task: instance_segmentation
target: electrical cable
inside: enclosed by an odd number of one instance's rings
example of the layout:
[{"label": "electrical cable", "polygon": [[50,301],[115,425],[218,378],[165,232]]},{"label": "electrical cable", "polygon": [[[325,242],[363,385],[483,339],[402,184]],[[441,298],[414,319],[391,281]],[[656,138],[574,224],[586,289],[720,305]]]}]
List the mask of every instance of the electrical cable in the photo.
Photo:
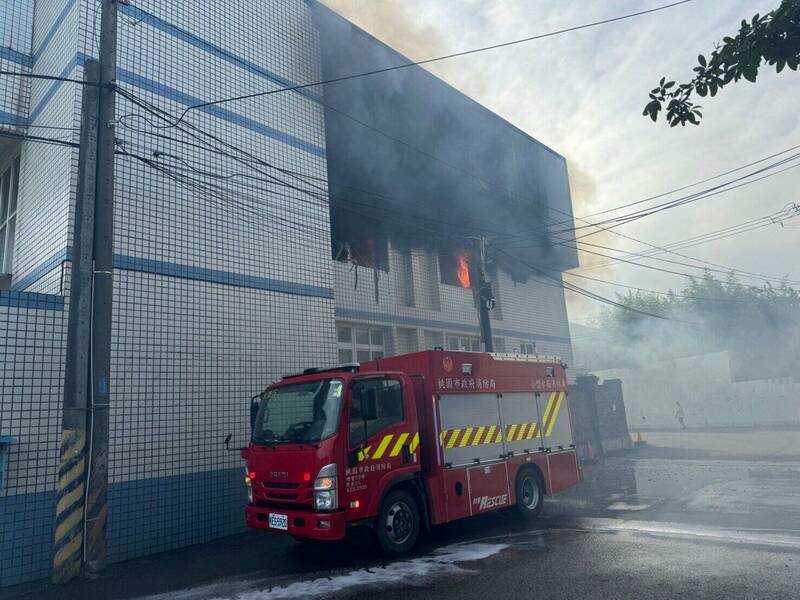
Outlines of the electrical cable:
[{"label": "electrical cable", "polygon": [[215,105],[290,91],[296,91],[328,84],[341,82],[401,69],[433,63],[454,58],[501,48],[599,26],[665,10],[688,3],[694,0],[681,0],[650,9],[629,13],[606,19],[579,25],[510,41],[453,53],[419,61],[413,61],[397,65],[344,76],[336,77],[309,83],[289,86],[201,103],[187,107],[174,123],[165,127],[173,127],[182,122],[189,111]]}]

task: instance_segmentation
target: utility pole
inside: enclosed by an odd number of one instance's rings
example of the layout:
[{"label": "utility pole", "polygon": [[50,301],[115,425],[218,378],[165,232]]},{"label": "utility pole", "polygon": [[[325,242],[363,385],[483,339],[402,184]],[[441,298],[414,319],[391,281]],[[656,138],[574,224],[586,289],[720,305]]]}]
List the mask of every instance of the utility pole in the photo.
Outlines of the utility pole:
[{"label": "utility pole", "polygon": [[114,134],[117,28],[117,0],[102,0],[99,60],[89,59],[85,61],[77,192],[71,270],[70,296],[59,470],[58,476],[52,580],[56,583],[63,583],[81,574],[83,569],[93,572],[101,570],[106,564],[106,544],[111,332],[112,306],[114,160],[115,144]]},{"label": "utility pole", "polygon": [[476,286],[475,293],[478,309],[481,336],[485,352],[494,352],[490,318],[489,311],[493,309],[495,304],[495,300],[490,281],[488,279],[486,267],[487,259],[486,255],[488,242],[484,235],[479,238],[479,263],[476,269]]},{"label": "utility pole", "polygon": [[90,572],[98,572],[105,567],[107,560],[106,534],[108,510],[107,505],[112,312],[113,282],[113,235],[116,96],[118,0],[102,0],[101,29],[99,49],[100,65],[100,82],[98,148],[95,201],[92,340],[92,366],[89,375],[92,388],[90,418],[90,468],[87,473],[87,488],[85,515],[84,567]]},{"label": "utility pole", "polygon": [[89,371],[91,347],[92,292],[95,201],[95,182],[97,166],[100,64],[92,59],[84,63],[84,72],[78,178],[71,262],[71,273],[61,437],[58,479],[52,580],[56,583],[63,583],[80,574],[83,552],[85,481],[88,454],[87,429],[87,403],[89,396]]}]

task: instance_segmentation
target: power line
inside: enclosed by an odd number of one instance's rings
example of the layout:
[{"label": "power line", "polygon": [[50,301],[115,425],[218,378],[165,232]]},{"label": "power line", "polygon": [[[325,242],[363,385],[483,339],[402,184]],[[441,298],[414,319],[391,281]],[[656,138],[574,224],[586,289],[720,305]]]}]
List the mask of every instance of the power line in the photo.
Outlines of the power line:
[{"label": "power line", "polygon": [[[149,107],[146,102],[139,99],[134,95],[126,91],[122,94],[128,97],[133,102],[148,111],[162,119],[166,118],[164,114],[166,112],[156,107]],[[299,188],[293,184],[289,184],[273,176],[269,177],[274,180],[276,185],[284,185],[292,189],[316,196],[317,194],[308,190]],[[187,123],[181,125],[181,130],[190,135],[196,138],[196,135],[185,131],[182,127],[189,127],[196,130],[203,135],[207,135],[213,139],[218,140],[215,136],[208,134],[201,129],[191,124]],[[231,144],[224,142],[224,144],[237,150],[237,151],[247,153],[244,151]],[[439,220],[434,220],[432,221],[451,226],[454,224],[453,223]],[[223,153],[223,154],[238,161],[239,157],[233,156],[228,153]],[[361,205],[365,205],[371,208],[376,208],[375,205],[372,205],[364,203],[360,203]],[[683,264],[683,266],[688,266],[691,268],[701,268],[694,265],[687,265]],[[673,272],[673,273],[688,277],[689,275],[683,273],[679,273]],[[369,194],[375,197],[381,197],[380,195],[374,194]],[[348,200],[344,201],[352,204],[355,202]],[[568,245],[563,242],[555,242],[564,245]],[[605,255],[608,258],[615,259],[617,258]],[[273,167],[273,165],[269,165],[269,163],[265,163],[270,167]],[[764,279],[772,279],[765,276],[764,276]],[[206,140],[202,141],[206,144],[208,144]],[[352,209],[351,209],[351,212],[358,212]],[[331,195],[332,198],[336,199],[336,197]],[[631,264],[639,264],[637,263],[632,263],[630,260]],[[642,266],[650,266],[648,265],[639,265]],[[253,165],[249,165],[251,169]],[[388,207],[382,207],[385,209]],[[616,249],[610,249],[616,251]],[[724,271],[727,273],[728,271]]]},{"label": "power line", "polygon": [[[323,105],[343,116],[350,119],[364,127],[383,135],[416,151],[422,154],[440,162],[445,165],[461,172],[463,172],[463,170],[440,159],[434,155],[426,152],[406,142],[388,134],[379,129],[356,118],[336,108],[322,102]],[[587,226],[594,226],[602,230],[610,231],[616,235],[620,235],[622,237],[626,237],[638,242],[661,250],[662,248],[641,240],[612,231],[610,227],[604,228],[588,221],[581,217],[578,217],[578,219],[587,223]],[[733,169],[706,179],[695,183],[697,184],[717,178],[722,176],[762,162],[769,159],[771,157],[766,157]],[[137,114],[131,114],[120,118],[120,120],[124,125],[126,118],[134,116],[141,118],[153,127],[158,127],[145,117]],[[722,266],[720,265],[685,255],[681,255],[679,256],[714,266]],[[570,213],[566,213],[548,205],[548,209],[554,212],[558,212],[573,219],[573,217]],[[495,187],[490,183],[485,181],[471,173],[467,173],[472,177],[491,187]],[[159,109],[159,117],[166,120],[164,116],[170,114],[165,111]],[[217,174],[216,177],[225,178],[236,176],[232,174],[226,175]],[[792,149],[782,151],[770,156],[772,157],[781,155]],[[759,171],[754,172],[746,175],[739,179],[743,179],[751,176]],[[355,190],[365,194],[379,196],[362,190]],[[672,190],[672,191],[664,193],[654,197],[661,197],[677,190]],[[744,271],[723,266],[724,268],[731,270],[736,270],[744,273]],[[588,235],[592,235],[594,233],[589,233],[574,239],[580,239]],[[236,146],[225,142],[230,147],[239,150]],[[206,133],[201,128],[193,127],[202,133]],[[757,275],[766,279],[774,279],[768,276],[763,276]],[[680,198],[670,202],[676,203],[679,202]],[[727,185],[731,182],[726,182],[721,185],[723,186]],[[775,165],[769,165],[765,169],[771,168]],[[500,234],[506,236],[506,240],[508,240],[508,234]],[[685,186],[682,188],[676,188],[679,190],[690,186]],[[213,136],[215,140],[223,141]],[[784,160],[790,160],[795,157],[791,157]],[[242,178],[248,175],[241,174]],[[296,175],[304,175],[295,172]],[[565,232],[562,229],[560,233]],[[638,204],[638,202],[630,204]],[[493,232],[499,234],[501,232]],[[512,238],[515,234],[511,234]],[[702,192],[697,193],[702,195]],[[181,141],[180,139],[175,141]],[[349,189],[355,189],[354,187]],[[646,201],[646,199],[640,202]],[[320,188],[316,188],[318,189],[323,190]]]},{"label": "power line", "polygon": [[677,320],[666,316],[649,312],[615,301],[570,283],[548,274],[546,270],[521,260],[520,260],[499,248],[497,251],[518,262],[529,268],[531,271],[556,282],[560,287],[596,301],[640,315],[663,320]]},{"label": "power line", "polygon": [[60,146],[77,148],[79,147],[79,143],[67,140],[42,136],[37,136],[26,134],[20,134],[8,131],[0,130],[0,137],[19,140],[21,141],[41,143],[46,144]]},{"label": "power line", "polygon": [[[728,238],[746,233],[790,219],[800,214],[797,207],[788,212],[785,208],[778,212],[731,226],[661,246],[659,250],[653,250],[638,252],[625,252],[625,257],[646,257],[658,255],[676,249],[682,249]],[[611,265],[613,261],[589,265],[580,268],[585,270]],[[734,271],[754,275],[753,273],[737,269],[730,269]],[[715,266],[727,267],[708,261],[702,261]],[[677,253],[673,253],[682,256],[687,256]],[[692,257],[692,260],[700,260]]]},{"label": "power line", "polygon": [[290,91],[295,91],[328,84],[341,82],[401,69],[418,66],[519,44],[612,23],[669,9],[693,1],[691,0],[682,0],[666,5],[593,22],[583,24],[515,40],[467,50],[418,61],[409,62],[393,66],[309,83],[290,86],[201,103],[187,107],[175,122],[167,127],[172,127],[182,122],[184,118],[189,111],[210,106]]},{"label": "power line", "polygon": [[[697,258],[684,254],[676,252],[674,250],[645,241],[598,225],[600,230],[609,232],[620,237],[648,246],[663,253],[668,253],[713,267],[724,269],[725,274],[733,271],[759,279],[771,281],[779,280],[780,278],[733,268],[728,266]],[[800,214],[800,210],[796,205],[792,204],[790,209],[785,208],[777,214],[781,215],[784,214],[787,219]],[[570,240],[576,243],[617,251],[617,249],[607,247],[586,242],[578,242],[583,236]],[[700,268],[695,266],[664,259],[655,259],[691,267],[694,268]],[[626,255],[646,257],[644,253],[635,253],[625,252]],[[651,253],[646,256],[647,257],[654,257],[656,253]]]},{"label": "power line", "polygon": [[67,82],[80,84],[84,85],[99,86],[99,84],[71,78],[49,75],[29,73],[5,70],[0,70],[0,75],[19,77],[24,78],[45,80]]},{"label": "power line", "polygon": [[[552,232],[557,235],[575,232],[592,227],[596,228],[608,224],[608,229],[615,228],[633,221],[650,215],[733,190],[776,175],[788,170],[798,167],[800,163],[785,168],[748,181],[743,181],[752,177],[788,163],[800,157],[800,152],[791,156],[772,163],[755,171],[700,191],[665,202],[650,208],[596,222],[587,221],[584,217],[571,217],[577,220],[584,221],[585,225],[575,225]],[[520,232],[508,236],[509,244],[513,243],[516,237],[527,235],[541,231],[541,227]],[[572,239],[580,239],[585,236],[593,235],[599,232],[590,232],[581,237],[577,236]],[[730,185],[737,182],[741,182],[736,185]]]}]

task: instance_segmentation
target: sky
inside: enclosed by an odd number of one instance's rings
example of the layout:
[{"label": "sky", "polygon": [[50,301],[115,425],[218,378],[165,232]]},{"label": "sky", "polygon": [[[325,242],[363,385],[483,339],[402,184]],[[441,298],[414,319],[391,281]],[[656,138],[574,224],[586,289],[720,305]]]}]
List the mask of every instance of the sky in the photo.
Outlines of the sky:
[{"label": "sky", "polygon": [[[641,114],[649,92],[663,75],[680,82],[690,79],[699,53],[709,55],[717,41],[736,32],[742,19],[774,9],[780,0],[694,0],[687,4],[629,20],[427,65],[432,72],[567,158],[575,215],[585,215],[681,187],[800,144],[800,73],[786,70],[780,75],[763,66],[756,85],[745,81],[725,87],[715,98],[700,98],[705,117],[699,127],[669,128],[661,120],[655,124]],[[325,4],[415,61],[511,40],[668,4],[665,0],[326,0]],[[756,183],[622,226],[616,231],[660,246],[773,213],[792,202],[800,203],[800,167]],[[708,244],[681,250],[681,254],[737,269],[800,282],[800,221],[797,217],[790,228],[775,225]],[[578,273],[623,284],[661,291],[684,288],[687,278],[630,265],[596,266],[606,260],[582,253]],[[589,323],[602,305],[567,291],[570,321]],[[649,247],[606,232],[584,240],[628,251],[643,251]],[[626,289],[566,276],[566,280],[610,298]],[[651,260],[647,264],[698,275],[700,270]],[[667,259],[701,265],[685,258],[663,254]],[[764,283],[742,276],[743,283]]]}]

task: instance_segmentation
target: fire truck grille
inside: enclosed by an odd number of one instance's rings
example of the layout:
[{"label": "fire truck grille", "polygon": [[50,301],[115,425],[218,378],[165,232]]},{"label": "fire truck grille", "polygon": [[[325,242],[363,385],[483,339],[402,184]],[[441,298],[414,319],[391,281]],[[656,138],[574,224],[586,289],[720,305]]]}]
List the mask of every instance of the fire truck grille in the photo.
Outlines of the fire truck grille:
[{"label": "fire truck grille", "polygon": [[281,494],[275,493],[265,492],[264,496],[268,499],[280,500],[289,501],[294,501],[298,498],[296,494]]},{"label": "fire truck grille", "polygon": [[264,488],[279,489],[295,489],[299,487],[298,483],[285,482],[281,482],[263,481],[262,484]]}]

